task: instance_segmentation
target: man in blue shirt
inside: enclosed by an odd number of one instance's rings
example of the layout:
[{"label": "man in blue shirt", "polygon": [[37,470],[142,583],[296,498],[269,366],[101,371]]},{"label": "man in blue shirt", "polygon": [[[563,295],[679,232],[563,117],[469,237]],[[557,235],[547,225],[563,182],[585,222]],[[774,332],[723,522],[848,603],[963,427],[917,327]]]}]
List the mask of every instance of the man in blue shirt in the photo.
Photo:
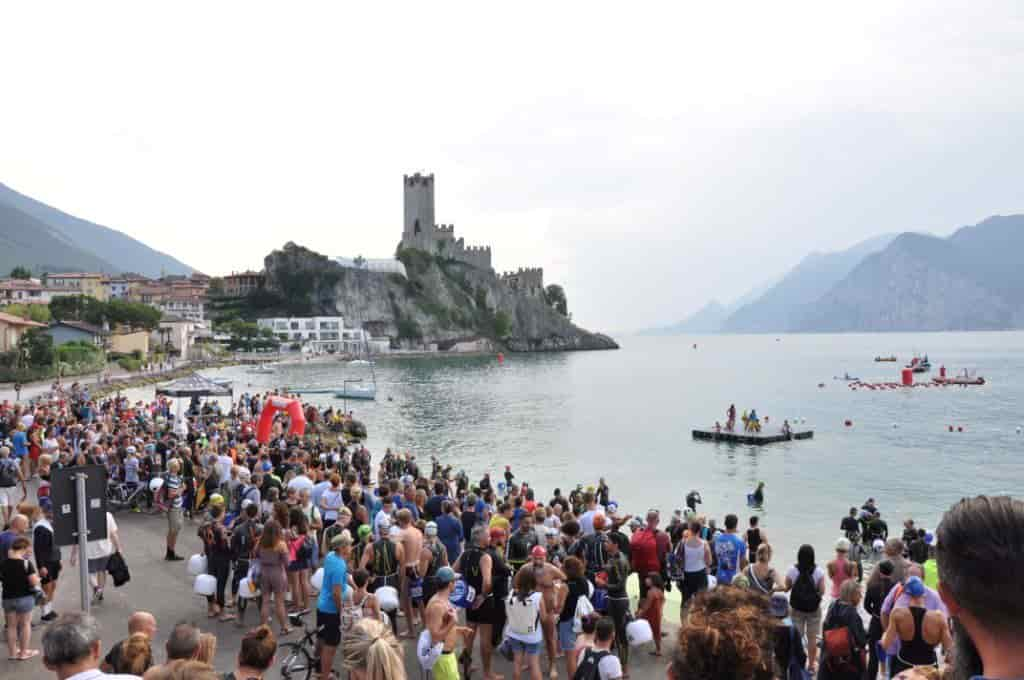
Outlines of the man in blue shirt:
[{"label": "man in blue shirt", "polygon": [[728,514],[725,519],[726,531],[715,538],[714,543],[714,551],[717,558],[718,568],[716,575],[719,584],[729,585],[737,573],[743,570],[747,564],[747,547],[745,542],[735,534],[738,524],[738,517],[734,514]]},{"label": "man in blue shirt", "polygon": [[323,580],[317,602],[317,636],[321,643],[321,669],[322,677],[329,677],[337,648],[341,640],[341,619],[340,615],[345,592],[348,585],[348,571],[347,560],[350,556],[352,541],[348,535],[337,535],[331,541],[332,552],[326,556],[323,567]]},{"label": "man in blue shirt", "polygon": [[436,530],[437,536],[446,549],[449,564],[453,564],[458,558],[461,553],[461,541],[463,533],[461,520],[453,515],[453,503],[449,500],[445,500],[442,505],[442,514],[436,520]]}]

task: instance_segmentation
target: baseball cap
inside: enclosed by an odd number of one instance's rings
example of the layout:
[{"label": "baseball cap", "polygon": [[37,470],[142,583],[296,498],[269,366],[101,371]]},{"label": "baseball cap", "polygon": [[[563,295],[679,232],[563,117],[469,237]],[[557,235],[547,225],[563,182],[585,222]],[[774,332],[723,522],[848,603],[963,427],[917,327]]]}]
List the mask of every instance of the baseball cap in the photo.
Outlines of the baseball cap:
[{"label": "baseball cap", "polygon": [[438,532],[438,525],[432,521],[427,523],[425,527],[425,531],[426,535],[431,536],[436,536]]},{"label": "baseball cap", "polygon": [[777,618],[785,618],[789,613],[789,602],[785,594],[780,593],[776,593],[772,595],[770,602],[770,611],[771,615]]},{"label": "baseball cap", "polygon": [[911,576],[905,583],[905,591],[912,597],[921,597],[925,592],[925,585],[919,577],[915,576]]},{"label": "baseball cap", "polygon": [[932,545],[934,542],[934,535],[930,532],[926,532],[924,538],[925,543],[928,545]]},{"label": "baseball cap", "polygon": [[547,555],[547,551],[543,546],[537,545],[532,548],[531,553],[531,557],[538,558],[536,557],[545,558]]},{"label": "baseball cap", "polygon": [[447,584],[455,581],[457,577],[456,574],[452,568],[448,566],[443,566],[437,570],[435,576],[440,583]]}]

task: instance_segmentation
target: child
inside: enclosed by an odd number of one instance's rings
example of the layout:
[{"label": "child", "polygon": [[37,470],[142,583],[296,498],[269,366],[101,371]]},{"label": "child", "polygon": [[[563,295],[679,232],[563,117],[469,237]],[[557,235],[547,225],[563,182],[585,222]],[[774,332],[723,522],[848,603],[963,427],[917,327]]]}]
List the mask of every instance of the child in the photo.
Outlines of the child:
[{"label": "child", "polygon": [[352,576],[352,581],[354,586],[351,599],[346,604],[342,613],[342,631],[346,636],[362,618],[370,618],[381,621],[381,614],[378,601],[375,595],[367,591],[367,586],[370,580],[370,573],[364,569],[358,569]]},{"label": "child", "polygon": [[646,576],[647,595],[639,605],[636,616],[647,620],[652,630],[655,647],[654,656],[661,656],[661,634],[660,627],[665,597],[663,590],[664,584],[661,575],[656,573]]},{"label": "child", "polygon": [[595,630],[597,621],[600,617],[596,614],[582,618],[581,623],[582,632],[577,636],[575,646],[572,654],[579,658],[581,651],[585,649],[589,649],[593,647],[595,643]]},{"label": "child", "polygon": [[39,651],[29,648],[31,633],[31,619],[39,591],[40,579],[27,555],[31,544],[27,538],[18,536],[13,541],[6,557],[0,564],[0,576],[4,583],[4,611],[7,628],[8,660],[26,660],[39,655]]}]

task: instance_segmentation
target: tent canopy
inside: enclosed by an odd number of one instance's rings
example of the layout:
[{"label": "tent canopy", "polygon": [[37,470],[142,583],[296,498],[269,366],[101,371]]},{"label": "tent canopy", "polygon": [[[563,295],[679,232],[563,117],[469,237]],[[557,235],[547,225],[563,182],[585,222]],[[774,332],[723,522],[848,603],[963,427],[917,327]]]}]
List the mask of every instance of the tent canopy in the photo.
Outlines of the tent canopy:
[{"label": "tent canopy", "polygon": [[158,386],[156,390],[157,395],[176,397],[183,397],[230,396],[234,395],[230,383],[220,383],[205,377],[197,373],[193,374],[173,381],[169,383]]}]

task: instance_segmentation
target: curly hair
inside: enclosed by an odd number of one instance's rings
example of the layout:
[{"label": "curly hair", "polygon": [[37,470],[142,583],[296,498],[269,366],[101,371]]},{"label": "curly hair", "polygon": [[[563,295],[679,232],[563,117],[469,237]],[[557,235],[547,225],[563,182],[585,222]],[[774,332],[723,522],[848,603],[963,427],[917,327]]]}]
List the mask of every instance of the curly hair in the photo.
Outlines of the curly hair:
[{"label": "curly hair", "polygon": [[686,619],[679,632],[677,648],[673,654],[669,669],[670,676],[678,680],[716,680],[720,678],[739,680],[770,680],[773,676],[773,638],[774,622],[767,611],[765,598],[749,590],[725,586],[702,594],[694,599]]}]

